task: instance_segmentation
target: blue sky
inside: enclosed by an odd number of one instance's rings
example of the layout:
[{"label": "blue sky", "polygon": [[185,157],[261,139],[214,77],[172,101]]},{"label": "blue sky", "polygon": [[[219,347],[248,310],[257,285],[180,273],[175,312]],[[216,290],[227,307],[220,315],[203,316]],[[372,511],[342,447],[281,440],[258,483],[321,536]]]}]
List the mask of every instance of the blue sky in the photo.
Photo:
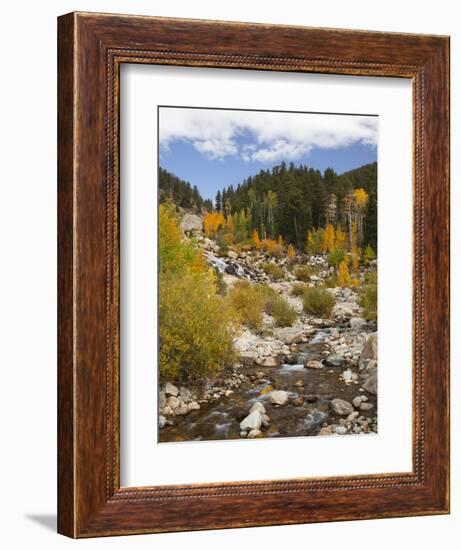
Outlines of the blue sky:
[{"label": "blue sky", "polygon": [[167,108],[159,109],[160,165],[177,176],[197,186],[203,198],[214,198],[218,189],[240,183],[243,179],[264,169],[269,169],[283,161],[307,165],[323,172],[328,166],[340,173],[377,160],[378,117],[347,115],[338,115],[182,108]]}]

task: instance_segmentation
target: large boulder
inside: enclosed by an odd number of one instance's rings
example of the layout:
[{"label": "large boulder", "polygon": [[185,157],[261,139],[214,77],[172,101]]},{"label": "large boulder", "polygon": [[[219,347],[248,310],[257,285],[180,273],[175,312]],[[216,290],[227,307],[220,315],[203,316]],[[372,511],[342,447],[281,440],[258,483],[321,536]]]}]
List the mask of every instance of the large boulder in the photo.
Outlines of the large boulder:
[{"label": "large boulder", "polygon": [[289,397],[287,392],[283,390],[274,390],[276,391],[272,391],[269,395],[270,402],[275,405],[283,406],[284,405],[288,402]]},{"label": "large boulder", "polygon": [[342,399],[336,398],[331,401],[330,404],[331,408],[335,414],[342,416],[347,416],[354,412],[354,408],[351,403]]},{"label": "large boulder", "polygon": [[180,223],[180,226],[183,232],[190,232],[188,233],[201,232],[202,230],[202,220],[199,216],[192,214],[185,214]]},{"label": "large boulder", "polygon": [[240,428],[242,432],[254,430],[259,430],[262,424],[262,420],[263,420],[261,412],[257,410],[252,411],[240,424]]}]

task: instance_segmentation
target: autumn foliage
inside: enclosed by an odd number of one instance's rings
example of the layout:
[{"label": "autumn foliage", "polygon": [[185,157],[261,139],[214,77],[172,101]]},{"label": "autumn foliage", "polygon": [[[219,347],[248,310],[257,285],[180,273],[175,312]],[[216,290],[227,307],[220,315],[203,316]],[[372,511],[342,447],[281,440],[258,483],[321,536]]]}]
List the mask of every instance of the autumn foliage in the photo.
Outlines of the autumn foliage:
[{"label": "autumn foliage", "polygon": [[208,268],[201,255],[190,241],[183,240],[174,211],[168,204],[162,204],[159,209],[159,243],[160,263],[159,294],[160,378],[170,380],[192,380],[208,376],[227,365],[234,359],[233,338],[235,327],[235,316],[225,297],[218,295],[216,291],[216,280],[214,272]]}]

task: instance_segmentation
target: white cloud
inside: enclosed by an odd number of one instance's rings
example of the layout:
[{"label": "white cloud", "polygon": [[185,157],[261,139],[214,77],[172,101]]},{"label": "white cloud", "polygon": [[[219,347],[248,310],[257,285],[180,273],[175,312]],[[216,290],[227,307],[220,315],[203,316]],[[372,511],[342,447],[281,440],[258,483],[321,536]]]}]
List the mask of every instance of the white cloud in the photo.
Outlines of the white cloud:
[{"label": "white cloud", "polygon": [[[377,118],[351,115],[336,115],[227,110],[176,108],[160,108],[160,147],[166,151],[174,140],[187,140],[202,154],[211,159],[222,159],[227,156],[237,156],[246,161],[270,162],[280,160],[295,160],[307,154],[314,148],[336,149],[349,146],[357,142],[375,146],[377,142]],[[252,143],[242,143],[241,137]]]}]

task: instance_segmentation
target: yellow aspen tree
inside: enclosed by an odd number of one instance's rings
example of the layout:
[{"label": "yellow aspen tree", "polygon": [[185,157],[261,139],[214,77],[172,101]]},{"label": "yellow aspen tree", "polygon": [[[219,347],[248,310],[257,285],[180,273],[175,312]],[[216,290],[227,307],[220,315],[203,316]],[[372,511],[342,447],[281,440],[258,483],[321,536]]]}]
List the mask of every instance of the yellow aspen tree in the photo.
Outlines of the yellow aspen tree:
[{"label": "yellow aspen tree", "polygon": [[346,234],[339,225],[336,227],[335,236],[335,247],[343,249],[346,248],[346,244],[347,236]]},{"label": "yellow aspen tree", "polygon": [[351,279],[348,267],[347,261],[343,260],[340,264],[339,266],[339,270],[338,281],[340,286],[343,287],[350,287],[351,283]]},{"label": "yellow aspen tree", "polygon": [[284,243],[283,238],[280,234],[278,237],[278,244],[283,247]]},{"label": "yellow aspen tree", "polygon": [[252,233],[252,241],[256,249],[260,249],[261,245],[261,241],[258,233],[255,228]]},{"label": "yellow aspen tree", "polygon": [[296,254],[294,246],[291,244],[289,244],[287,251],[287,256],[290,261],[293,260],[296,256]]},{"label": "yellow aspen tree", "polygon": [[324,245],[323,247],[325,252],[330,252],[334,246],[335,242],[335,233],[334,226],[331,224],[327,224],[325,228],[324,237]]}]

